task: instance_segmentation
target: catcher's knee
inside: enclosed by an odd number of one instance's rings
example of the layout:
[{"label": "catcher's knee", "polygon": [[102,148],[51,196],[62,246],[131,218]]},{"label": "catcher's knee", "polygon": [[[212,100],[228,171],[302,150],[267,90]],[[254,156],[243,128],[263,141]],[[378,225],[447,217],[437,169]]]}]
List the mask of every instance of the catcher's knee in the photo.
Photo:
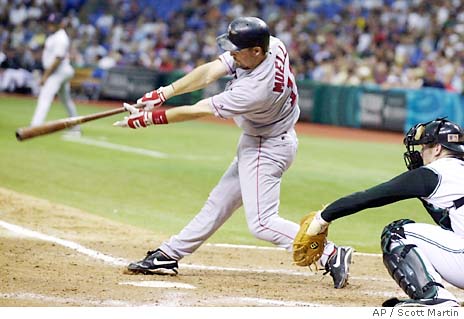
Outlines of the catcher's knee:
[{"label": "catcher's knee", "polygon": [[[414,223],[414,221],[407,219],[401,219],[393,222],[386,226],[382,232],[381,239],[381,245],[383,253],[383,262],[389,273],[396,282],[410,298],[415,299],[431,298],[435,296],[437,292],[437,286],[442,286],[433,281],[429,274],[415,245],[405,245],[401,243],[402,239],[406,239],[403,226],[407,224]],[[397,244],[392,249],[392,243]]]},{"label": "catcher's knee", "polygon": [[384,228],[381,235],[381,247],[383,253],[389,252],[391,248],[391,243],[394,242],[401,241],[401,239],[405,239],[404,229],[403,226],[412,223],[416,223],[412,220],[408,219],[401,219],[391,223]]}]

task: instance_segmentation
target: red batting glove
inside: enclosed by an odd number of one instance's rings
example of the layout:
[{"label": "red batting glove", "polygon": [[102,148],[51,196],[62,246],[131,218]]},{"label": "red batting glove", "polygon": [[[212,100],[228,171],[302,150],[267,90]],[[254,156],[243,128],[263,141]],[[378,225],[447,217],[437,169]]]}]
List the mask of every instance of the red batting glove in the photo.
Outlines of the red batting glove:
[{"label": "red batting glove", "polygon": [[141,111],[128,103],[124,103],[124,108],[130,112],[129,116],[124,117],[124,119],[116,122],[112,125],[122,127],[129,127],[133,129],[141,128],[142,127],[146,127],[153,124],[157,125],[162,124],[169,124],[166,115],[166,110],[159,110],[151,112],[149,111]]},{"label": "red batting glove", "polygon": [[148,126],[154,124],[158,125],[159,124],[168,124],[166,116],[164,109],[163,111],[157,111],[153,112],[145,111],[138,113],[133,114],[129,116],[127,120],[127,124],[130,128],[135,129]]},{"label": "red batting glove", "polygon": [[133,129],[141,128],[142,127],[146,127],[152,124],[153,124],[151,113],[152,112],[143,111],[138,113],[132,114],[127,118],[127,126]]},{"label": "red batting glove", "polygon": [[137,100],[137,104],[145,105],[144,109],[148,111],[149,110],[153,109],[162,105],[166,100],[166,97],[160,87],[159,89],[149,92],[145,93],[143,97],[142,97]]}]

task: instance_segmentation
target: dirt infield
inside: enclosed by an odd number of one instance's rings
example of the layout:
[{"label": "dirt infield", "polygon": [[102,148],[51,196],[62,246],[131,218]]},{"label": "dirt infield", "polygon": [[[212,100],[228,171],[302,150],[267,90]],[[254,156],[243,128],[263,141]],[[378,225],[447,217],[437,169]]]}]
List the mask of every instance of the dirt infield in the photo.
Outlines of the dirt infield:
[{"label": "dirt infield", "polygon": [[[351,272],[350,283],[346,288],[338,290],[332,288],[331,278],[318,273],[311,273],[308,269],[292,265],[290,256],[287,252],[276,249],[257,249],[204,245],[196,253],[180,261],[180,274],[176,276],[157,276],[127,275],[123,273],[124,266],[128,261],[140,258],[148,247],[156,247],[163,239],[154,233],[114,222],[74,209],[0,188],[0,276],[1,280],[0,297],[0,306],[228,306],[377,306],[388,297],[402,294],[384,270],[380,256],[355,254]],[[163,284],[174,287],[146,287],[134,285],[152,285],[159,286]]]}]

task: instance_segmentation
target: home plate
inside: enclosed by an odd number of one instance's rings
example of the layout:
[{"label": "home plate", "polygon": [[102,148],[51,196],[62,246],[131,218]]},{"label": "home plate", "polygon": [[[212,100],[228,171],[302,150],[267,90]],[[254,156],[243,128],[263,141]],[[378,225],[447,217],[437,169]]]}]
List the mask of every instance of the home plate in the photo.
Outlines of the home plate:
[{"label": "home plate", "polygon": [[159,288],[172,288],[191,289],[196,289],[196,287],[195,286],[183,283],[168,282],[162,281],[128,281],[126,282],[121,282],[118,284],[123,285],[131,285],[140,287]]}]

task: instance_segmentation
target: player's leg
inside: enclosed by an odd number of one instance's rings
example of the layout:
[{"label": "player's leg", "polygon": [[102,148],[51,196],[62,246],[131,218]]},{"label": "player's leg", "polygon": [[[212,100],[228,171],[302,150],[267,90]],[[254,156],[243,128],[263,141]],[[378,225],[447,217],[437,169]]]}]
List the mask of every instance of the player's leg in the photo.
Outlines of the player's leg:
[{"label": "player's leg", "polygon": [[[294,239],[299,229],[299,225],[291,221],[279,217],[279,210],[281,178],[283,174],[290,166],[296,154],[297,146],[297,139],[295,134],[292,132],[284,134],[275,138],[265,139],[258,137],[245,136],[240,145],[239,152],[239,168],[242,193],[248,226],[252,234],[259,239],[265,240],[291,251]],[[332,242],[328,242],[324,249],[320,264],[333,279],[335,288],[343,288],[347,284],[349,273],[349,268],[353,251],[352,247],[337,247]]]},{"label": "player's leg", "polygon": [[417,224],[409,220],[400,220],[387,225],[382,234],[382,245],[384,263],[392,277],[411,299],[406,300],[390,299],[385,302],[383,306],[414,305],[440,305],[453,306],[457,305],[456,298],[453,294],[444,288],[442,276],[446,275],[446,280],[452,283],[462,283],[463,279],[459,277],[459,271],[464,266],[463,245],[464,241],[453,233],[442,229],[438,226],[423,224]]},{"label": "player's leg", "polygon": [[77,110],[75,105],[71,97],[70,83],[69,81],[65,81],[61,86],[59,92],[59,96],[61,100],[61,101],[65,106],[66,110],[70,117],[78,116]]},{"label": "player's leg", "polygon": [[[72,117],[78,116],[77,110],[75,105],[71,97],[70,89],[70,85],[69,81],[65,81],[62,85],[59,91],[59,96],[62,102],[66,109],[69,116]],[[68,134],[67,132],[66,137],[80,137],[81,135],[81,129],[79,125],[76,125],[69,129]]]},{"label": "player's leg", "polygon": [[202,209],[179,233],[163,243],[157,250],[148,252],[146,258],[138,262],[132,263],[127,267],[131,272],[140,273],[164,273],[171,270],[176,273],[178,266],[177,261],[186,256],[192,253],[197,249],[225,222],[242,203],[241,196],[237,165],[237,159],[234,160],[217,185],[212,191]]},{"label": "player's leg", "polygon": [[299,224],[280,217],[279,212],[281,177],[291,164],[296,154],[297,146],[297,140],[293,131],[274,138],[266,138],[243,135],[239,147],[239,171],[242,196],[249,230],[255,237],[272,243],[290,251],[295,237],[299,229]]},{"label": "player's leg", "polygon": [[438,274],[446,281],[459,288],[464,289],[464,277],[459,273],[464,267],[464,238],[451,231],[446,230],[434,225],[421,223],[405,224],[404,229],[406,238],[405,242],[415,245],[422,251],[427,260],[429,260]]},{"label": "player's leg", "polygon": [[197,249],[232,215],[234,211],[242,205],[242,201],[238,176],[237,161],[235,158],[219,182],[212,191],[209,196],[203,207],[190,223],[186,225],[178,235],[172,236],[170,240],[162,244],[161,248],[173,258],[179,259],[194,252]]},{"label": "player's leg", "polygon": [[45,120],[54,98],[60,88],[61,84],[61,79],[54,74],[47,79],[42,87],[41,87],[36,108],[31,122],[31,126],[36,126],[44,123]]},{"label": "player's leg", "polygon": [[[72,117],[78,116],[77,110],[75,105],[72,99],[71,94],[70,84],[69,80],[65,80],[62,84],[60,88],[58,93],[61,100],[61,101],[65,107],[69,116]],[[77,125],[70,129],[70,131],[75,133],[76,137],[80,135],[80,127],[81,126]]]}]

